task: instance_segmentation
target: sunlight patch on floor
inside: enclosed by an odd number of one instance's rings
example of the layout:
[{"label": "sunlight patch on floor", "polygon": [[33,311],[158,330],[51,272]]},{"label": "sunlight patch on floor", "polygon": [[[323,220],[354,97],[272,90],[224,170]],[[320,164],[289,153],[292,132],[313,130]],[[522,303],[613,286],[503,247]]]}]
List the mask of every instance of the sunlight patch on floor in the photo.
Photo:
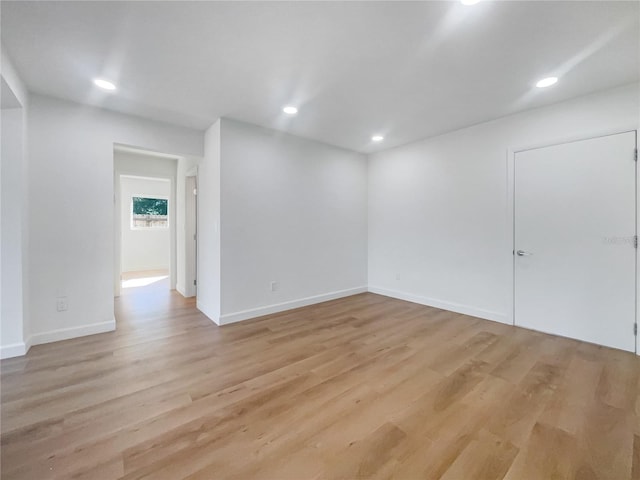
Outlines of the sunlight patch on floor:
[{"label": "sunlight patch on floor", "polygon": [[140,278],[135,278],[124,280],[122,282],[122,288],[124,289],[129,288],[142,287],[150,285],[154,283],[159,282],[168,278],[168,274],[163,276],[159,276]]}]

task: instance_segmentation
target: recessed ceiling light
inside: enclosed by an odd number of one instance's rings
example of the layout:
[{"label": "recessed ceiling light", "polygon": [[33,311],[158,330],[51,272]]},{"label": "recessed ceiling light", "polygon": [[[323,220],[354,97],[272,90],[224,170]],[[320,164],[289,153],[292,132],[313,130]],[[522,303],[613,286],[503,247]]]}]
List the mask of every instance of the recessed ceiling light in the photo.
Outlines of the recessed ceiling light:
[{"label": "recessed ceiling light", "polygon": [[535,84],[539,88],[543,88],[548,87],[557,83],[558,79],[557,77],[549,77],[542,79]]},{"label": "recessed ceiling light", "polygon": [[461,3],[464,5],[469,5],[467,6],[474,5],[480,2],[480,0],[461,0]]},{"label": "recessed ceiling light", "polygon": [[298,109],[296,107],[292,106],[286,106],[283,108],[283,112],[289,115],[294,115],[298,113]]},{"label": "recessed ceiling light", "polygon": [[103,89],[112,91],[116,89],[116,87],[113,83],[103,79],[97,78],[93,80],[93,81],[95,85]]},{"label": "recessed ceiling light", "polygon": [[371,140],[375,142],[379,142],[385,139],[384,138],[384,137],[380,135],[375,135],[371,137]]}]

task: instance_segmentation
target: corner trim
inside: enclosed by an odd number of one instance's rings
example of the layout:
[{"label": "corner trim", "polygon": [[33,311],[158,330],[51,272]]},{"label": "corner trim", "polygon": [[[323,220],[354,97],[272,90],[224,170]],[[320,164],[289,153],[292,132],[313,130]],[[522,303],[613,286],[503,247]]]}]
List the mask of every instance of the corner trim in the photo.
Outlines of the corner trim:
[{"label": "corner trim", "polygon": [[363,286],[317,295],[289,301],[241,311],[233,313],[221,315],[219,325],[225,325],[284,311],[324,302],[367,292],[367,286]]},{"label": "corner trim", "polygon": [[483,309],[467,305],[450,302],[422,296],[373,286],[369,286],[368,291],[377,294],[402,300],[437,308],[462,314],[506,324],[511,324],[509,316],[506,314]]},{"label": "corner trim", "polygon": [[34,334],[30,337],[30,345],[37,345],[75,338],[113,331],[116,329],[116,323],[115,318],[108,321],[74,327],[55,330]]},{"label": "corner trim", "polygon": [[27,344],[23,342],[19,343],[16,343],[3,346],[0,347],[0,359],[6,359],[25,355],[28,350]]}]

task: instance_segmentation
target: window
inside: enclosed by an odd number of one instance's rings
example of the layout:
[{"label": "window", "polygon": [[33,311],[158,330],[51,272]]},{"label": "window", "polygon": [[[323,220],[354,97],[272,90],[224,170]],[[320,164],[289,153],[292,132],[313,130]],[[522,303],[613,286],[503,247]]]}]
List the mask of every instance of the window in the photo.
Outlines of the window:
[{"label": "window", "polygon": [[147,229],[149,228],[158,229],[168,228],[168,199],[162,198],[139,196],[133,196],[131,206],[131,229]]}]

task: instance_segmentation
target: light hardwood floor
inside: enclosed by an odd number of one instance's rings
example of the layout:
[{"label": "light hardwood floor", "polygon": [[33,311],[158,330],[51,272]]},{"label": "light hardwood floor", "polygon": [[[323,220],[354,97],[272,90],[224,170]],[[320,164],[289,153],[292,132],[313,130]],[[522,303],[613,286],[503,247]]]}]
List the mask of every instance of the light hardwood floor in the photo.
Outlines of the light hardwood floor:
[{"label": "light hardwood floor", "polygon": [[640,479],[639,360],[635,355],[370,294],[364,294],[220,328],[214,325],[178,294],[154,289],[116,300],[118,331],[33,348],[26,357],[2,361],[2,479],[219,479],[267,479],[372,478],[470,480],[477,479],[541,480],[552,479]]}]

